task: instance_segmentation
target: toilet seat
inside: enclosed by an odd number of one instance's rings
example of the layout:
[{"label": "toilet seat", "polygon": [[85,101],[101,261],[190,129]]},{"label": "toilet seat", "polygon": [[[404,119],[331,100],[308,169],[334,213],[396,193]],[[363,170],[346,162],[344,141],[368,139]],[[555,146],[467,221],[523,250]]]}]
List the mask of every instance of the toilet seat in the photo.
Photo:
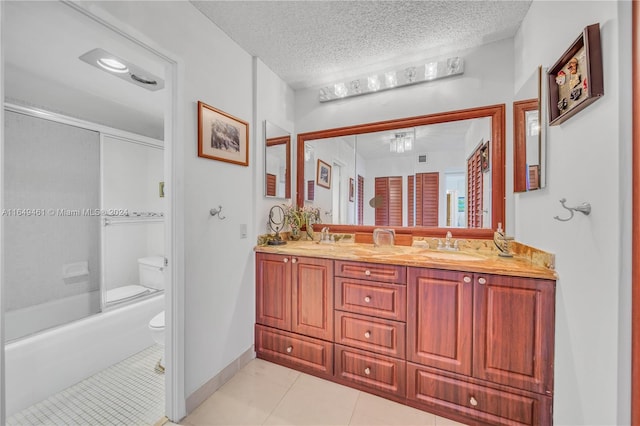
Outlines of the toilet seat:
[{"label": "toilet seat", "polygon": [[153,317],[149,323],[149,327],[153,329],[164,329],[165,327],[165,318],[164,311],[160,312],[160,313]]}]

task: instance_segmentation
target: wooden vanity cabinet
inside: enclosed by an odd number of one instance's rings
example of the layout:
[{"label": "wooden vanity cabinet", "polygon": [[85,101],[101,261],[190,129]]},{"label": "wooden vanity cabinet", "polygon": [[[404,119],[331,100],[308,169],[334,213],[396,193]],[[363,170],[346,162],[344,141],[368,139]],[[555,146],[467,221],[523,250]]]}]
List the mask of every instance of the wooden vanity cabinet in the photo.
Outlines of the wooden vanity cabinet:
[{"label": "wooden vanity cabinet", "polygon": [[552,424],[555,303],[555,280],[550,280],[427,268],[258,253],[256,257],[256,329],[255,346],[258,357],[471,425],[544,426]]},{"label": "wooden vanity cabinet", "polygon": [[408,268],[408,301],[407,372],[408,399],[413,403],[436,412],[444,413],[454,407],[471,418],[491,424],[518,425],[548,425],[552,423],[552,414],[555,282],[547,280],[417,268]]},{"label": "wooden vanity cabinet", "polygon": [[333,260],[262,253],[256,253],[256,331],[255,346],[258,357],[282,364],[300,368],[317,375],[333,375],[333,369],[333,280]]}]

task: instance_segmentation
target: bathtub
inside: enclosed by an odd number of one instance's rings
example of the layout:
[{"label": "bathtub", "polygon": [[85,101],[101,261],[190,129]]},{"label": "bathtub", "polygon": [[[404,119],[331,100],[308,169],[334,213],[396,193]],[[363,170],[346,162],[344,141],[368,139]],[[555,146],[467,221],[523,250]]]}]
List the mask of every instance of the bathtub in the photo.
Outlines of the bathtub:
[{"label": "bathtub", "polygon": [[[146,299],[85,318],[8,343],[5,347],[5,391],[7,417],[68,387],[154,344],[148,326],[150,319],[165,308],[164,295],[160,294]],[[32,311],[31,314],[37,316],[38,312]]]}]

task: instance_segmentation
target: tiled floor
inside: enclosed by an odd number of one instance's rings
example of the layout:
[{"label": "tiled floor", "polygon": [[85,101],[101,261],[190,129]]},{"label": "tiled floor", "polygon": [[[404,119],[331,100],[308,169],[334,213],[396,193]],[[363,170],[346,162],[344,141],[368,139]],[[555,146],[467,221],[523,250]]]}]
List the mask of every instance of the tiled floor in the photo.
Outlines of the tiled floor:
[{"label": "tiled floor", "polygon": [[251,362],[192,413],[179,424],[186,426],[234,425],[278,425],[317,426],[321,425],[400,426],[462,426],[461,424],[362,392],[264,361],[256,359]]},{"label": "tiled floor", "polygon": [[154,345],[135,355],[96,374],[69,388],[14,415],[7,420],[7,426],[91,426],[106,425],[113,426],[120,425],[125,426],[152,425],[164,416],[164,375],[155,371],[155,365],[162,355],[163,347]]}]

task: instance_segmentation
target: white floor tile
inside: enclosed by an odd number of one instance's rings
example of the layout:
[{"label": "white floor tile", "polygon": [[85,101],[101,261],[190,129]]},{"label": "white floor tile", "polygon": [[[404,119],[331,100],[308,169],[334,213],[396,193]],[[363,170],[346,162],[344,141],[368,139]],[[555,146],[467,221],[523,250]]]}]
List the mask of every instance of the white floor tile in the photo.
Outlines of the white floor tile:
[{"label": "white floor tile", "polygon": [[355,406],[353,415],[349,424],[353,426],[405,426],[409,425],[432,426],[436,426],[436,416],[432,414],[366,393],[361,392]]},{"label": "white floor tile", "polygon": [[[289,389],[290,384],[283,384],[290,374],[285,369],[279,370],[273,369],[269,366],[253,366],[246,372],[242,370],[224,385],[181,423],[188,425],[198,426],[221,425],[259,425],[263,423],[274,409]],[[279,371],[280,377],[274,378],[273,371]],[[262,371],[261,375],[256,373],[256,369]]]},{"label": "white floor tile", "polygon": [[158,345],[154,345],[98,373],[14,415],[7,420],[7,426],[67,426],[106,425],[143,426],[152,425],[164,415],[164,375],[155,372],[154,367],[164,348]]},{"label": "white floor tile", "polygon": [[301,426],[308,425],[318,426],[323,425],[348,425],[354,410],[359,391],[302,373],[264,424],[269,425],[297,425]]}]

